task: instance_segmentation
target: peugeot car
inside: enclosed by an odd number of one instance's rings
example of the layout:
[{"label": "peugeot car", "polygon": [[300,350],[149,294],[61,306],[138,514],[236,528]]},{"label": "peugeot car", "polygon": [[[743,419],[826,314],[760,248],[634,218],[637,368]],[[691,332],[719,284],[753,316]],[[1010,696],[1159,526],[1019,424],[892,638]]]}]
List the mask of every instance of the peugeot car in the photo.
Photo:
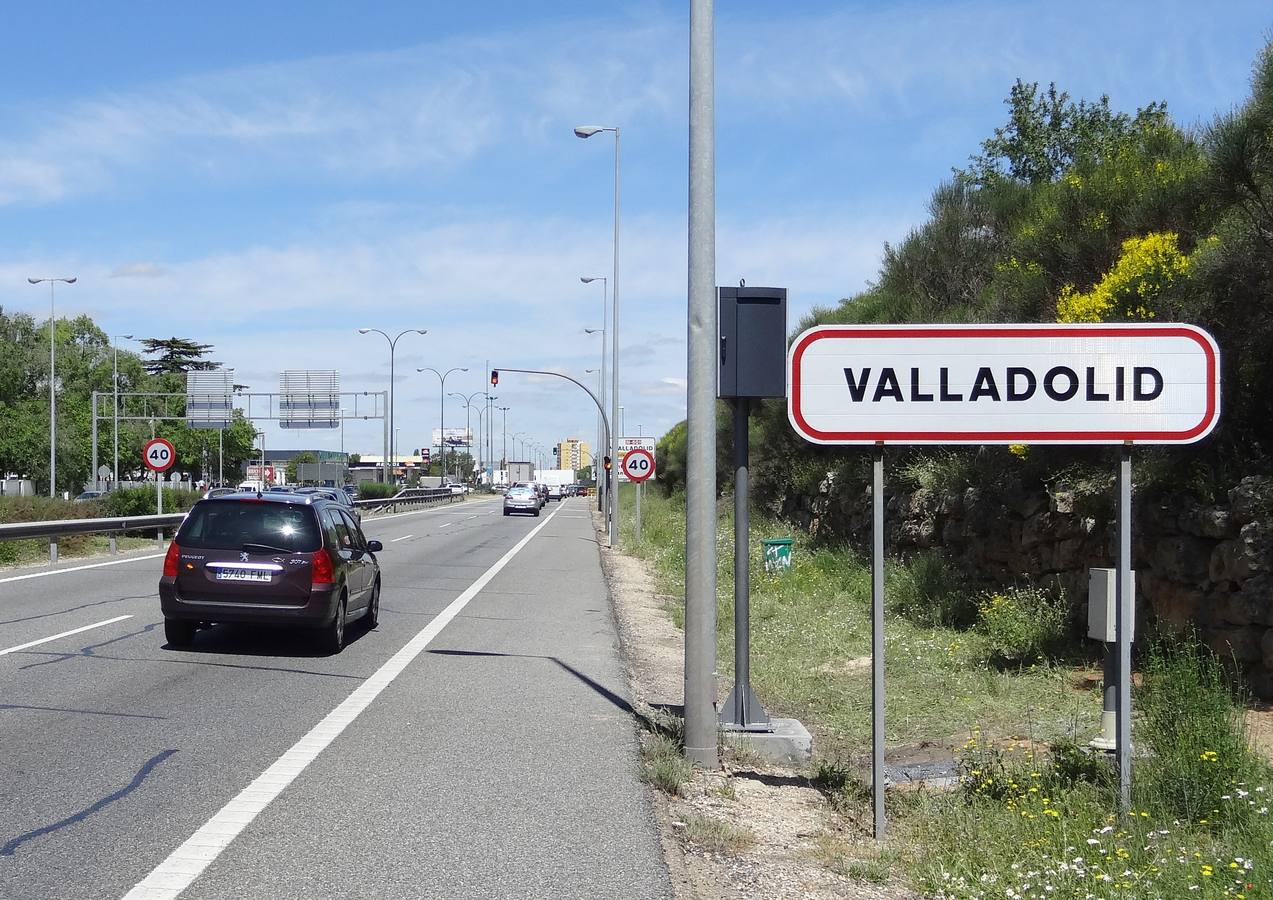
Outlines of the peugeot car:
[{"label": "peugeot car", "polygon": [[381,542],[366,539],[360,527],[343,505],[316,495],[265,492],[235,494],[202,500],[194,505],[167,550],[159,589],[166,639],[173,648],[190,645],[200,624],[243,623],[290,626],[315,630],[326,650],[336,654],[344,647],[346,622],[361,618],[370,629],[378,625],[381,579],[376,553],[383,549]]}]

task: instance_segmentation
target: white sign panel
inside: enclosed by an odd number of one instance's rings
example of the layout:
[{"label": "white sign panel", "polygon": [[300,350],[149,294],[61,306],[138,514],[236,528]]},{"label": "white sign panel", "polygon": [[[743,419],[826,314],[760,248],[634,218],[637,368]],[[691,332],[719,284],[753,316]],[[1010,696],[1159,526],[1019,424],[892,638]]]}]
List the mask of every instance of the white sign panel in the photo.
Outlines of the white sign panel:
[{"label": "white sign panel", "polygon": [[[463,427],[455,428],[449,427],[445,429],[446,448],[455,448],[466,447],[471,444],[471,436],[468,430]],[[434,428],[432,432],[432,446],[439,446],[442,433],[440,429]]]},{"label": "white sign panel", "polygon": [[1191,443],[1207,435],[1218,421],[1220,400],[1219,350],[1210,335],[1190,324],[1110,324],[966,325],[872,325],[818,326],[800,334],[788,352],[788,414],[794,429],[809,442],[831,445],[1048,443],[1052,444]]},{"label": "white sign panel", "polygon": [[617,442],[617,459],[614,460],[621,482],[628,482],[632,479],[628,478],[623,466],[623,462],[629,451],[636,449],[646,450],[653,458],[655,451],[656,441],[654,437],[642,437],[620,437]]}]

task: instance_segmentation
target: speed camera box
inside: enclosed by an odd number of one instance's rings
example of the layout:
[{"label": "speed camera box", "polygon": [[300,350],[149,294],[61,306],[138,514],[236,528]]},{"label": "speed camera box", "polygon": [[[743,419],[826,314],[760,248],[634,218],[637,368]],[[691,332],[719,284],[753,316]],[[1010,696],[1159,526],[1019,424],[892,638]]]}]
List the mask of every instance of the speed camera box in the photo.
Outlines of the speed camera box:
[{"label": "speed camera box", "polygon": [[787,292],[785,288],[763,287],[719,287],[718,292],[719,361],[718,398],[774,398],[786,396]]}]

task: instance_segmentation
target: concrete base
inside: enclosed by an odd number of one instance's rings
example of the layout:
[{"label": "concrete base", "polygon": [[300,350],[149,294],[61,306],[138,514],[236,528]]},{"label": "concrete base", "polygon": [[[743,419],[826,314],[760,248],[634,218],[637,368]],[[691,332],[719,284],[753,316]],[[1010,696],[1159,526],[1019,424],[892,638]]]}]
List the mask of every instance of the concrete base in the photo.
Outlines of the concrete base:
[{"label": "concrete base", "polygon": [[783,765],[802,766],[811,763],[813,736],[797,719],[773,718],[769,721],[774,729],[770,732],[750,732],[722,730],[723,741],[726,745],[754,753],[771,762]]}]

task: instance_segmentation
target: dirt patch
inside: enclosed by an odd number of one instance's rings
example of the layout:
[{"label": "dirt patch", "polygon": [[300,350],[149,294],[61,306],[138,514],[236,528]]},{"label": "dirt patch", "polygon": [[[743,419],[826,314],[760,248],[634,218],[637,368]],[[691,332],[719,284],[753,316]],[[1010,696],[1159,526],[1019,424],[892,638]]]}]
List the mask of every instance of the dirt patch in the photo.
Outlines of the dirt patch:
[{"label": "dirt patch", "polygon": [[[887,867],[856,867],[851,860],[871,860],[875,851],[856,836],[861,833],[833,811],[823,795],[809,784],[808,773],[764,764],[727,753],[720,771],[696,771],[680,797],[654,792],[664,854],[678,900],[732,900],[736,898],[894,900],[918,896],[902,887],[863,880],[887,878]],[[629,672],[634,704],[641,715],[676,725],[683,699],[683,634],[672,622],[643,562],[602,547],[602,558]],[[730,684],[719,678],[718,697],[723,699]],[[729,836],[730,849],[722,849],[721,833]]]}]

